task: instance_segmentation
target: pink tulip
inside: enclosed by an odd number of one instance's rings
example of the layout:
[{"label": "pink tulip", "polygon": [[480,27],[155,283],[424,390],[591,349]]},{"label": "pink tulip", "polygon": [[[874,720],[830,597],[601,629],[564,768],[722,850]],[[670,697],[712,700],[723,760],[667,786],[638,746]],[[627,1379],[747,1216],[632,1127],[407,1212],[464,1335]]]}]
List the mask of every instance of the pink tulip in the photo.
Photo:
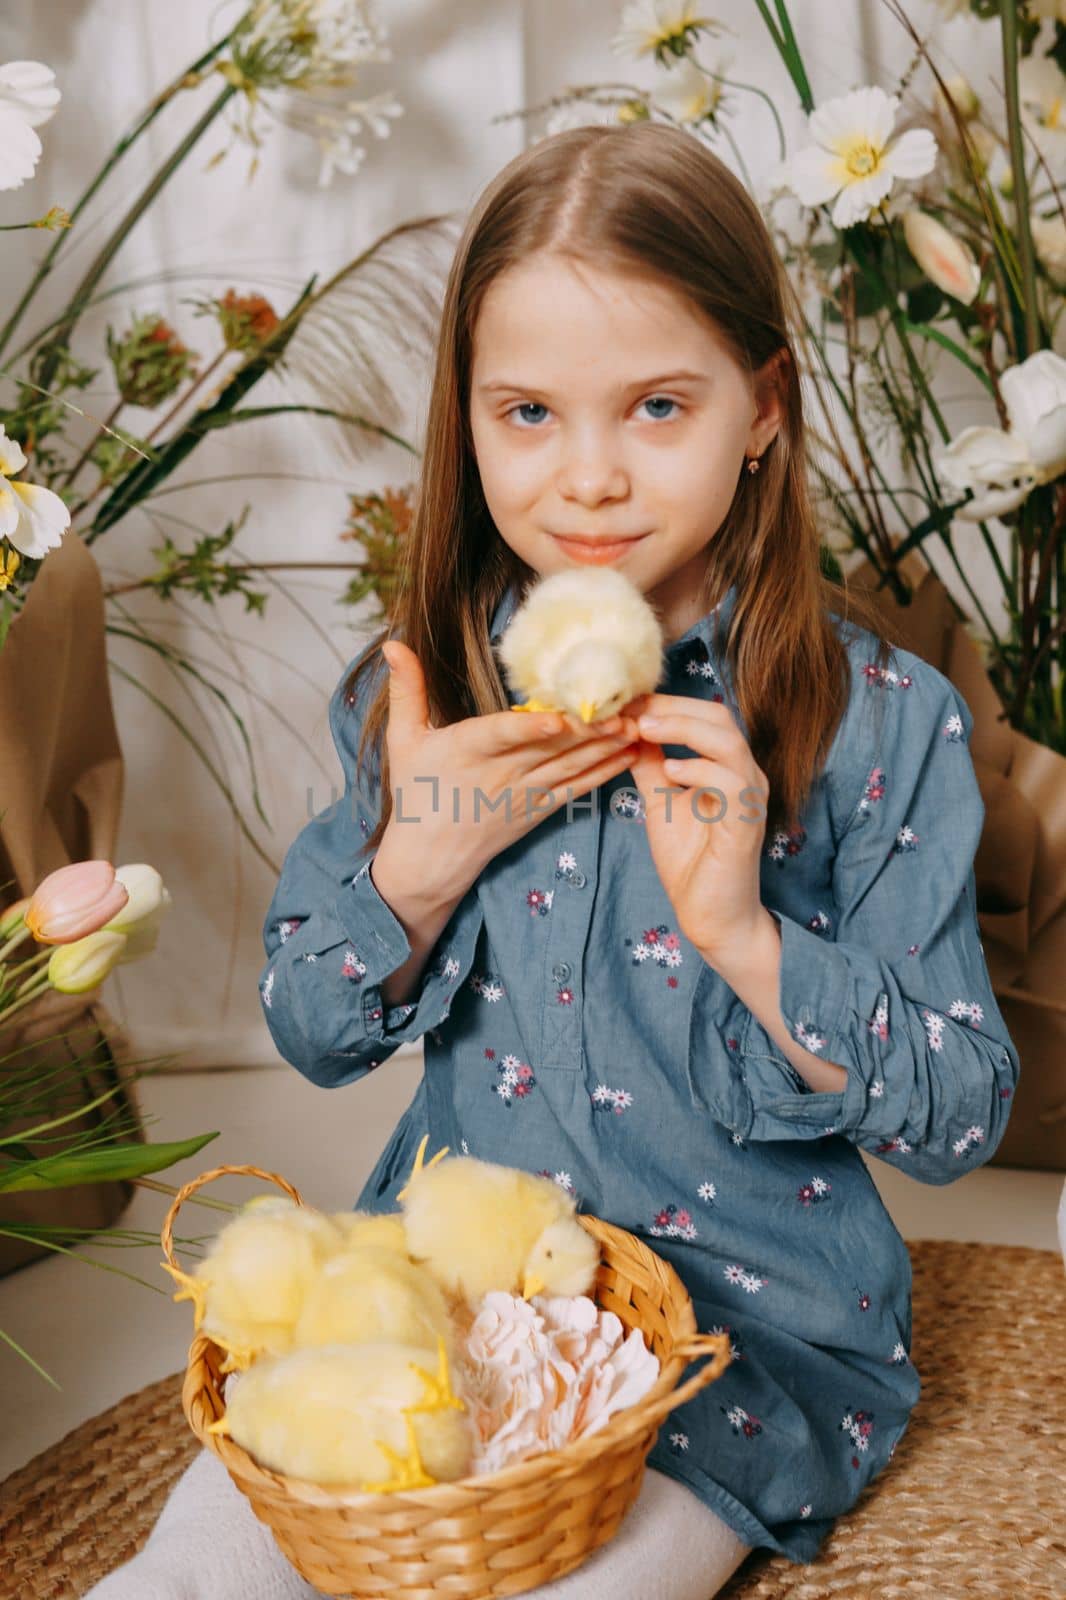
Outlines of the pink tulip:
[{"label": "pink tulip", "polygon": [[68,944],[97,931],[124,907],[128,898],[128,890],[116,878],[114,866],[106,860],[91,860],[72,864],[47,875],[31,897],[24,916],[25,925],[38,942],[46,944]]}]

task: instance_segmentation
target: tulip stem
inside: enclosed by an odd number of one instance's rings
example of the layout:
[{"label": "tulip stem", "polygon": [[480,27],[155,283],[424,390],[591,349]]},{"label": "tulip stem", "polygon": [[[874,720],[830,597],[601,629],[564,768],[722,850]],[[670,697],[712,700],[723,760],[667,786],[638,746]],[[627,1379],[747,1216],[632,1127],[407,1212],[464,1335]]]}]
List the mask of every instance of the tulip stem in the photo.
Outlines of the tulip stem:
[{"label": "tulip stem", "polygon": [[1041,345],[1041,333],[1036,294],[1035,256],[1031,228],[1028,181],[1025,164],[1023,131],[1021,121],[1018,68],[1017,0],[999,0],[1003,56],[1006,115],[1015,205],[1015,218],[1025,325],[1026,355],[1034,353]]},{"label": "tulip stem", "polygon": [[41,974],[40,969],[49,962],[52,951],[49,949],[41,952],[27,962],[21,964],[19,968],[13,969],[11,976],[14,976],[15,972],[31,966],[36,967],[37,971],[29,972],[19,985],[16,993],[20,996],[28,990],[30,986],[38,980]]},{"label": "tulip stem", "polygon": [[[11,1017],[28,1005],[32,1003],[51,986],[45,972],[41,977],[41,982],[34,988],[19,997],[10,1005],[0,1010],[0,1023],[7,1023]],[[6,1142],[0,1139],[0,1143]]]},{"label": "tulip stem", "polygon": [[15,949],[29,934],[29,930],[23,923],[0,948],[0,963],[5,962],[9,952]]}]

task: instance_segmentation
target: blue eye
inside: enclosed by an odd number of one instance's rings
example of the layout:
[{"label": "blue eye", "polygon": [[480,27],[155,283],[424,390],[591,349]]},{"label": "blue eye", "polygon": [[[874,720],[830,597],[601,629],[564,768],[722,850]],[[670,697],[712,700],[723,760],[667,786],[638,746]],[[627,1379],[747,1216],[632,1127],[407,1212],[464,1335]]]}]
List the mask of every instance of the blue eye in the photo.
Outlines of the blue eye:
[{"label": "blue eye", "polygon": [[524,402],[514,407],[507,415],[512,415],[516,412],[522,412],[531,410],[545,412],[547,408],[540,403],[532,402]]},{"label": "blue eye", "polygon": [[[677,402],[665,396],[655,396],[642,403],[647,406],[664,405],[676,408]],[[660,413],[655,420],[667,420]]]}]

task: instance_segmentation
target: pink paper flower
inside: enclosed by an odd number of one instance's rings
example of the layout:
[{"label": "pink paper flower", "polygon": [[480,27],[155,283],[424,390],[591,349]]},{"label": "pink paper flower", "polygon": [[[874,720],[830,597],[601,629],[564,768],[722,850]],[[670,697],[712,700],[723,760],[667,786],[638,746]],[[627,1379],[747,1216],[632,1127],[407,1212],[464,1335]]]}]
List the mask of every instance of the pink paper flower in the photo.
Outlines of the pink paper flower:
[{"label": "pink paper flower", "polygon": [[459,1358],[460,1380],[468,1403],[476,1443],[474,1472],[483,1474],[598,1431],[616,1411],[636,1403],[654,1383],[659,1371],[659,1360],[647,1350],[638,1329],[625,1336],[624,1326],[614,1313],[600,1309],[589,1297],[534,1297],[528,1302],[500,1290],[485,1294],[467,1332],[465,1355]]}]

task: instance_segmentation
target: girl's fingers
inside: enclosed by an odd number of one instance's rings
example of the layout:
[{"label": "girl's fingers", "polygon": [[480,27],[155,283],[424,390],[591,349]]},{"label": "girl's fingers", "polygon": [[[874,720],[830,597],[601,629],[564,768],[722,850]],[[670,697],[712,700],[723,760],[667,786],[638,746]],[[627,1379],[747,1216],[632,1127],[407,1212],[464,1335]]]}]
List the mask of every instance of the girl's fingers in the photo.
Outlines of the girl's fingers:
[{"label": "girl's fingers", "polygon": [[753,763],[750,748],[743,735],[731,719],[728,726],[716,721],[712,722],[702,717],[676,714],[657,718],[655,726],[645,727],[642,720],[638,725],[643,738],[660,746],[665,743],[684,744],[701,756],[723,762],[738,773]]},{"label": "girl's fingers", "polygon": [[534,745],[543,745],[546,749],[588,745],[591,738],[609,734],[622,727],[622,718],[616,717],[588,726],[564,713],[527,713],[510,710],[468,719],[474,725],[472,735],[476,740],[476,754],[486,756]]},{"label": "girl's fingers", "polygon": [[557,753],[528,776],[527,781],[539,783],[547,787],[553,787],[558,783],[568,781],[590,769],[602,761],[611,759],[624,749],[629,752],[627,760],[635,758],[637,746],[619,736],[609,738],[582,741],[573,747]]},{"label": "girl's fingers", "polygon": [[[685,758],[664,761],[664,771],[669,783],[692,793],[697,814],[706,822],[723,820],[728,816],[754,822],[763,815],[755,796],[755,784],[737,789],[738,774],[732,769],[715,762],[699,758]],[[708,792],[701,795],[700,789]]]}]

